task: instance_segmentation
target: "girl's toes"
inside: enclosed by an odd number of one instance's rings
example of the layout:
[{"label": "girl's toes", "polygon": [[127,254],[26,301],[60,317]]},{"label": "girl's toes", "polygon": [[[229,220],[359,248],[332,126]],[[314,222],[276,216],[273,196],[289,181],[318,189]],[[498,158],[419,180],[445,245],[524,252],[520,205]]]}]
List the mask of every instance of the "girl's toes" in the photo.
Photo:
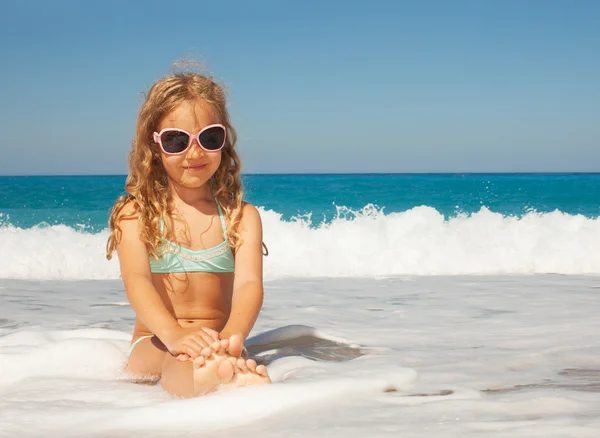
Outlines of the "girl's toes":
[{"label": "girl's toes", "polygon": [[253,373],[257,373],[256,372],[257,365],[255,361],[251,359],[247,360],[246,361],[246,365],[249,370]]},{"label": "girl's toes", "polygon": [[220,351],[224,353],[226,352],[229,347],[229,339],[224,339],[220,341]]},{"label": "girl's toes", "polygon": [[260,375],[264,377],[268,377],[267,368],[263,365],[258,365],[256,368],[256,372]]},{"label": "girl's toes", "polygon": [[248,369],[246,365],[246,360],[242,359],[238,359],[237,362],[237,367],[243,372],[247,372]]}]

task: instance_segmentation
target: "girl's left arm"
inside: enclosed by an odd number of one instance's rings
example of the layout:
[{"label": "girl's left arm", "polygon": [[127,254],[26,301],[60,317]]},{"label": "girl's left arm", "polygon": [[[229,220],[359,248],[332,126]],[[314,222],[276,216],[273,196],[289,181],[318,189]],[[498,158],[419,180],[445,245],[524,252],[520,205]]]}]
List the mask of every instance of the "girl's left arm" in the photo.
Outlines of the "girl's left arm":
[{"label": "girl's left arm", "polygon": [[245,341],[257,319],[263,303],[263,269],[262,236],[262,225],[259,213],[255,207],[247,203],[243,205],[242,217],[240,224],[240,235],[242,242],[235,255],[235,269],[233,290],[232,307],[229,319],[220,334],[223,339],[229,337],[234,334],[241,333]]}]

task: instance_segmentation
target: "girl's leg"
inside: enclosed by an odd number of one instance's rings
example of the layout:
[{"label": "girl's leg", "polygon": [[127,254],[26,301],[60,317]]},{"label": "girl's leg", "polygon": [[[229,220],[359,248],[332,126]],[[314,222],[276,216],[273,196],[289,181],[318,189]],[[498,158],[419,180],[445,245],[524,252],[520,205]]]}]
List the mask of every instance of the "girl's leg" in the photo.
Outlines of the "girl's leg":
[{"label": "girl's leg", "polygon": [[161,375],[164,357],[167,349],[157,337],[153,337],[144,339],[137,343],[132,350],[127,362],[126,371],[134,375],[144,377],[149,377],[155,380],[159,379]]},{"label": "girl's leg", "polygon": [[161,383],[162,388],[168,392],[174,395],[187,398],[196,396],[193,378],[193,365],[192,361],[180,361],[169,353],[166,353],[163,357]]}]

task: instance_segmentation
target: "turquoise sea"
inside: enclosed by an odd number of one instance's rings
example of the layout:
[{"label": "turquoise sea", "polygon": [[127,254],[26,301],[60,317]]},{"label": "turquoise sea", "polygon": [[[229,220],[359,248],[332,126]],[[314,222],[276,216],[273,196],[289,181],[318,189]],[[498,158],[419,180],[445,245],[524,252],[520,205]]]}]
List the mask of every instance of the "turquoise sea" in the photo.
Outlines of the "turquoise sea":
[{"label": "turquoise sea", "polygon": [[[533,211],[542,213],[556,210],[573,215],[580,214],[588,218],[595,218],[600,215],[600,174],[350,174],[288,175],[246,175],[243,179],[247,201],[281,214],[284,221],[311,213],[313,223],[329,222],[341,214],[352,214],[371,204],[386,214],[403,212],[419,206],[430,206],[448,218],[461,214],[474,214],[483,207],[506,216],[520,216]],[[106,228],[109,211],[116,197],[124,192],[125,176],[24,176],[20,177],[0,177],[0,224],[23,228],[61,224],[96,233]]]},{"label": "turquoise sea", "polygon": [[[272,255],[265,262],[266,279],[295,276],[318,277],[475,274],[479,275],[559,273],[564,274],[600,274],[600,174],[333,174],[329,175],[244,175],[245,199],[258,207],[262,217],[265,241]],[[109,212],[114,201],[124,190],[125,176],[31,176],[27,177],[0,177],[0,278],[47,279],[86,279],[119,278],[118,265],[115,261],[107,262],[104,256]]]}]

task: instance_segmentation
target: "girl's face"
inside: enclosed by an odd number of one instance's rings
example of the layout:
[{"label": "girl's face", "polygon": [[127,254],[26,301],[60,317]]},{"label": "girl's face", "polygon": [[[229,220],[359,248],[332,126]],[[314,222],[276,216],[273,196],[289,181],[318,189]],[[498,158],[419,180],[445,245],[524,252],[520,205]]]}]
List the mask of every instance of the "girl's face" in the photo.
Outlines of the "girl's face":
[{"label": "girl's face", "polygon": [[[221,151],[209,152],[201,148],[196,139],[193,139],[192,144],[184,153],[177,155],[167,155],[161,149],[161,160],[169,178],[170,182],[186,188],[198,188],[203,186],[218,169],[221,161]],[[211,106],[201,99],[190,102],[185,102],[163,118],[157,128],[157,132],[170,128],[180,129],[194,135],[207,126],[220,123]]]}]

